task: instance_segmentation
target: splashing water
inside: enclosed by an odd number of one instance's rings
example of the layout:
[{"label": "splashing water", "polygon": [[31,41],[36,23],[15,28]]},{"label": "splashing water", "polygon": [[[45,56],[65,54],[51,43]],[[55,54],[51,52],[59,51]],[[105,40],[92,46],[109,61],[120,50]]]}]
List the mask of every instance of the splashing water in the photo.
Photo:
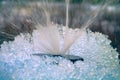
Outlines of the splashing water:
[{"label": "splashing water", "polygon": [[[73,29],[55,24],[50,24],[46,26],[41,26],[43,25],[37,24],[37,29],[33,31],[32,36],[29,34],[21,34],[15,37],[15,40],[11,42],[5,42],[1,45],[0,54],[0,79],[3,80],[118,80],[120,79],[119,74],[120,76],[120,68],[118,62],[118,54],[115,49],[114,49],[110,46],[110,42],[111,42],[106,36],[98,32],[94,33],[88,30],[87,33],[85,30],[77,29]],[[85,61],[78,61],[73,64],[71,61],[66,58],[59,56],[54,57],[46,55],[40,56],[36,56],[32,54],[55,54],[55,55],[59,54],[64,56],[69,55],[78,56],[82,57]]]}]

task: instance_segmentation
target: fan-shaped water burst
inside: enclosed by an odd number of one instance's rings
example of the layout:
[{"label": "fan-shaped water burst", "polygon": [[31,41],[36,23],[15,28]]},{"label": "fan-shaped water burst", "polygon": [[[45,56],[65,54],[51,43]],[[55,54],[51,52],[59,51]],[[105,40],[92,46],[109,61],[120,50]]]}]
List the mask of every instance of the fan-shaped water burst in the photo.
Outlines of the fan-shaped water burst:
[{"label": "fan-shaped water burst", "polygon": [[[82,29],[73,29],[68,27],[68,22],[69,24],[68,17],[68,7],[67,9],[66,15],[67,17],[66,22],[66,26],[64,26],[56,24],[52,24],[49,19],[50,19],[50,17],[46,10],[45,12],[44,12],[48,18],[47,17],[46,24],[48,25],[43,25],[39,23],[37,24],[35,28],[37,28],[30,34],[25,33],[27,34],[22,33],[19,35],[15,37],[14,41],[6,42],[5,42],[1,45],[0,52],[0,79],[5,80],[57,80],[109,80],[119,80],[120,68],[118,62],[118,54],[115,49],[114,49],[110,46],[110,42],[111,42],[106,36],[100,33],[96,32],[94,33],[89,30],[86,31],[86,29],[93,20],[88,20]],[[98,13],[97,11],[93,17],[95,17]],[[70,0],[66,0],[66,2],[68,1]]]}]

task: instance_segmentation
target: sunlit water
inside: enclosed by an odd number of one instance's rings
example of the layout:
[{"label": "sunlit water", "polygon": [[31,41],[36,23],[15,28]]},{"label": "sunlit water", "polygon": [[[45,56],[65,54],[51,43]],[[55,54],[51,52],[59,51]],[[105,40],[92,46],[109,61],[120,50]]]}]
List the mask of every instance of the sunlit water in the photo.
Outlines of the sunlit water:
[{"label": "sunlit water", "polygon": [[[46,56],[35,56],[31,55],[37,53],[40,54],[42,53],[44,49],[41,49],[44,47],[38,42],[40,41],[39,32],[38,30],[34,30],[32,38],[29,34],[22,34],[16,37],[15,36],[15,40],[11,42],[5,42],[1,45],[0,54],[0,80],[118,80],[120,79],[119,74],[120,74],[119,71],[118,58],[118,54],[110,45],[110,43],[111,41],[107,39],[108,38],[100,33],[94,33],[89,31],[87,32],[84,31],[81,36],[77,39],[67,51],[65,54],[67,54],[76,55],[81,57],[84,58],[84,61],[78,61],[73,64],[71,61],[61,57],[53,57],[45,55]],[[35,44],[38,44],[36,47]]]}]

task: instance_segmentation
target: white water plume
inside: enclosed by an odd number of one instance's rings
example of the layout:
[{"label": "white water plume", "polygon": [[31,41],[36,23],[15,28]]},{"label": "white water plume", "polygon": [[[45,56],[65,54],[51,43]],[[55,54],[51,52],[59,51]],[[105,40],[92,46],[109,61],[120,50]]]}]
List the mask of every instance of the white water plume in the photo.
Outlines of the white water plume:
[{"label": "white water plume", "polygon": [[69,28],[64,27],[66,26],[62,26],[55,24],[50,24],[49,26],[45,27],[44,27],[39,24],[38,26],[37,24],[38,29],[35,31],[39,32],[36,34],[38,34],[40,39],[39,40],[39,44],[38,43],[34,45],[37,46],[38,44],[38,46],[41,45],[41,49],[39,50],[43,49],[47,49],[45,51],[43,50],[44,53],[48,53],[55,54],[65,55],[66,52],[75,41],[78,37],[80,37],[83,32],[84,31],[82,31],[79,29],[74,29],[76,30]]}]

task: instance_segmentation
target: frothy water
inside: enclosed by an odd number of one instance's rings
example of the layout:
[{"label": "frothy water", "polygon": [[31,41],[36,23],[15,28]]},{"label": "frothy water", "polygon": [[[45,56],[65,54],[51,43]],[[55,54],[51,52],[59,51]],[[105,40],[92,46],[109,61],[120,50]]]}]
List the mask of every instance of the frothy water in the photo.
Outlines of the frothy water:
[{"label": "frothy water", "polygon": [[[60,57],[53,57],[45,55],[43,56],[37,56],[31,55],[36,53],[40,54],[47,50],[48,49],[44,49],[44,46],[40,44],[41,38],[39,35],[39,30],[35,30],[33,33],[33,36],[32,36],[28,34],[22,34],[14,38],[16,39],[12,42],[5,42],[1,45],[0,54],[0,79],[4,80],[8,79],[6,80],[109,80],[118,80],[120,79],[119,75],[119,71],[118,58],[117,59],[118,54],[110,45],[110,43],[111,41],[107,39],[108,38],[100,33],[94,33],[90,31],[86,32],[84,31],[69,49],[63,54],[70,55],[75,55],[84,58],[84,61],[78,61],[73,64],[70,60],[64,58],[59,56]],[[47,43],[43,43],[43,44],[48,45]]]},{"label": "frothy water", "polygon": [[[81,29],[74,29],[68,28],[68,22],[69,24],[68,17],[68,8],[66,8],[67,10],[66,15],[67,17],[66,22],[66,26],[59,25],[55,24],[51,24],[48,19],[46,27],[40,24],[36,25],[36,30],[34,30],[32,34],[22,33],[20,35],[16,36],[14,41],[5,42],[1,45],[0,52],[0,79],[3,80],[118,80],[120,79],[119,74],[120,76],[120,69],[118,57],[118,54],[115,49],[112,48],[110,44],[111,42],[106,36],[100,33],[96,32],[94,33],[89,30],[88,31]],[[83,61],[79,60],[74,63],[70,61],[69,56],[67,59],[66,56],[69,55],[80,57],[84,59]],[[61,56],[55,56],[55,57],[47,55],[45,54],[56,55],[63,55]],[[89,19],[86,26],[84,27],[89,26]],[[42,54],[42,56],[38,56],[34,54]],[[49,17],[46,12],[45,11],[47,17]]]}]

